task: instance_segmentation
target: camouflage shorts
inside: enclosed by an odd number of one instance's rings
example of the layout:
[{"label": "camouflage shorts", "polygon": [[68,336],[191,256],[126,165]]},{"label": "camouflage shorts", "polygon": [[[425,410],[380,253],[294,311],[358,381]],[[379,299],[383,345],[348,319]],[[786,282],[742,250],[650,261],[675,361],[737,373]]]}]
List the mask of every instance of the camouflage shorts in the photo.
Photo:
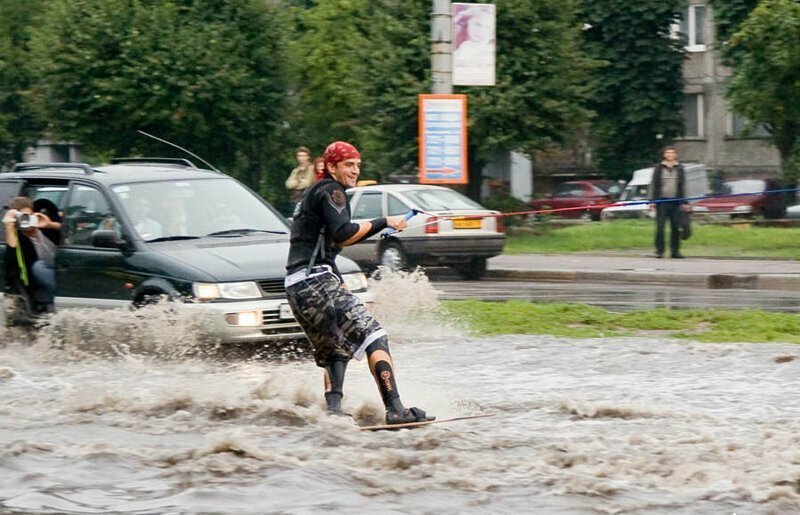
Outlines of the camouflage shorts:
[{"label": "camouflage shorts", "polygon": [[349,360],[351,358],[361,359],[364,355],[367,345],[387,334],[372,316],[359,298],[342,285],[338,277],[330,272],[309,278],[286,288],[288,300],[294,315],[314,347],[316,364],[321,367],[327,366],[333,358]]}]

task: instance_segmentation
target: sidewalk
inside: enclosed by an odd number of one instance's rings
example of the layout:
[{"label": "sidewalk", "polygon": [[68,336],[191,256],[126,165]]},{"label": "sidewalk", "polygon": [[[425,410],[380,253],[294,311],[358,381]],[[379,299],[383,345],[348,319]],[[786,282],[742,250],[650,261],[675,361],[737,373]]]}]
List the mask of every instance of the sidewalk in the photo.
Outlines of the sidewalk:
[{"label": "sidewalk", "polygon": [[637,256],[581,253],[550,255],[537,254],[503,255],[489,259],[487,279],[553,282],[615,283],[669,285],[687,287],[718,289],[800,290],[800,261],[788,260],[704,258],[688,256],[684,259],[656,258],[651,255]]}]

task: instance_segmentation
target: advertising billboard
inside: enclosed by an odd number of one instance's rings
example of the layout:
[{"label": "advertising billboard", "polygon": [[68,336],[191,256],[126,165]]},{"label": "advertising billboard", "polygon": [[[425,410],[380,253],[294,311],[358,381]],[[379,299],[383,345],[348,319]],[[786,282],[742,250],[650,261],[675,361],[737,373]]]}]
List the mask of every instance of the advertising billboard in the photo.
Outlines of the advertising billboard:
[{"label": "advertising billboard", "polygon": [[495,4],[453,3],[452,8],[453,59],[452,78],[453,85],[476,86],[495,86],[495,38],[496,34],[495,21],[496,17]]}]

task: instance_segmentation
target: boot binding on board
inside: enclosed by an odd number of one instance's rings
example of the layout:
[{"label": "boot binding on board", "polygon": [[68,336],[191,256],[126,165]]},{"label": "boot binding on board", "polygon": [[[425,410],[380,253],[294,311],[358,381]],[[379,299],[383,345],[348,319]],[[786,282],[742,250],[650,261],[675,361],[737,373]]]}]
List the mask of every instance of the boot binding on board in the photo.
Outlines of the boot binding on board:
[{"label": "boot binding on board", "polygon": [[434,416],[427,415],[424,410],[416,407],[412,407],[399,412],[391,409],[386,411],[386,424],[389,425],[410,423],[417,422],[426,422],[433,421],[437,418]]}]

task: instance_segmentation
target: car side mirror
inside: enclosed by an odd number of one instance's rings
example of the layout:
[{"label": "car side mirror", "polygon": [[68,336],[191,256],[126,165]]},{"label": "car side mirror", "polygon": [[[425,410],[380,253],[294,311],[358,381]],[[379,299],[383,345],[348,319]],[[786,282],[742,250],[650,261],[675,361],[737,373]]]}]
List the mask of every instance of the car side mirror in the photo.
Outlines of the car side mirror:
[{"label": "car side mirror", "polygon": [[100,248],[104,248],[121,249],[126,247],[126,242],[122,239],[118,238],[116,232],[112,230],[97,230],[92,233],[92,246]]}]

